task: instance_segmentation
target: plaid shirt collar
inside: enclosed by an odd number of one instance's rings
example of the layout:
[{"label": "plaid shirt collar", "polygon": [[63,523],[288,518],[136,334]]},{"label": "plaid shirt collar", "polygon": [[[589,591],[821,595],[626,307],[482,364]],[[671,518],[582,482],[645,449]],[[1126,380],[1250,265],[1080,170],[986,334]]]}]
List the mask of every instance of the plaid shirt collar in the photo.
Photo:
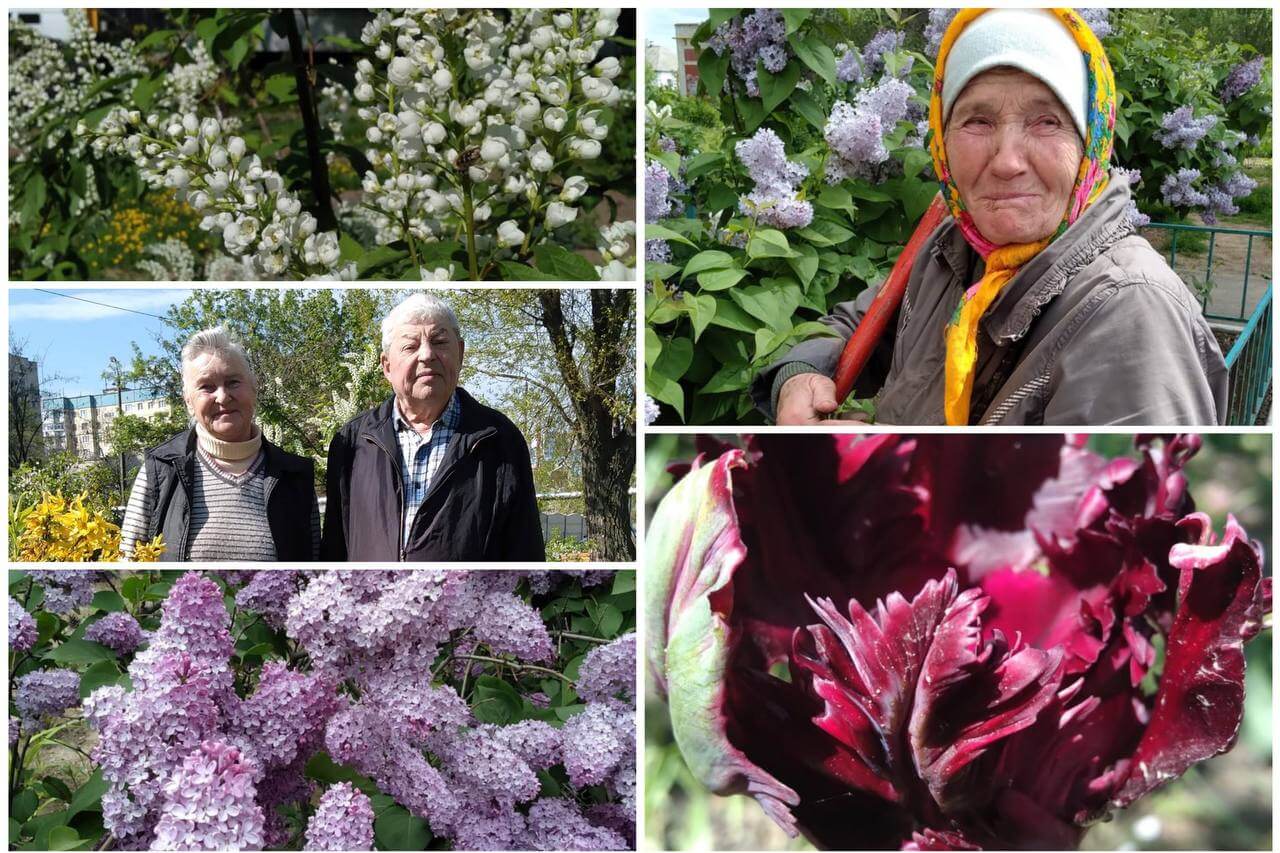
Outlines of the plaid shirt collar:
[{"label": "plaid shirt collar", "polygon": [[393,398],[392,404],[392,419],[398,440],[404,441],[399,433],[406,432],[425,441],[435,437],[437,432],[445,432],[449,435],[457,431],[461,417],[461,406],[455,390],[440,418],[435,422],[427,433],[420,433],[405,419],[400,410],[399,399]]}]

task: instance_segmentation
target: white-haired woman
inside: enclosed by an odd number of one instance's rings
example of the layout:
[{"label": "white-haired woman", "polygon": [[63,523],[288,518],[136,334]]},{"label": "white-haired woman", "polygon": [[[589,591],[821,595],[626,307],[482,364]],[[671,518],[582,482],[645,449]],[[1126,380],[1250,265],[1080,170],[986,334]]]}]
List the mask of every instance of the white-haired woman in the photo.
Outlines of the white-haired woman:
[{"label": "white-haired woman", "polygon": [[465,348],[455,313],[435,295],[416,293],[398,304],[381,323],[381,367],[393,393],[382,404],[357,416],[336,432],[329,449],[323,558],[335,561],[414,561],[543,560],[544,548],[527,444],[517,427],[502,414],[481,404],[458,385]]},{"label": "white-haired woman", "polygon": [[256,378],[244,349],[220,326],[195,333],[181,350],[182,395],[194,425],[147,453],[132,490],[122,526],[122,552],[131,555],[134,544],[163,535],[163,560],[311,561],[319,555],[319,516],[314,484],[314,463],[309,459],[286,452],[266,440],[255,422]]}]

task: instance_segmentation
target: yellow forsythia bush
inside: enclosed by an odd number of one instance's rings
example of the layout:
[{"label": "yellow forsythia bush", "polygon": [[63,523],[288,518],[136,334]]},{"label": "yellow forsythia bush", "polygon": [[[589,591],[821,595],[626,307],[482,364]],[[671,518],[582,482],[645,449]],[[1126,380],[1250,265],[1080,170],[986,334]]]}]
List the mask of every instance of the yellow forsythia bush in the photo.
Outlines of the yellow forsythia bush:
[{"label": "yellow forsythia bush", "polygon": [[[57,493],[44,493],[40,503],[25,509],[16,507],[10,530],[19,530],[14,560],[28,562],[120,562],[120,528],[102,513],[85,507],[85,493],[69,499]],[[165,549],[161,535],[151,541],[135,547],[133,559],[138,562],[156,562]]]}]

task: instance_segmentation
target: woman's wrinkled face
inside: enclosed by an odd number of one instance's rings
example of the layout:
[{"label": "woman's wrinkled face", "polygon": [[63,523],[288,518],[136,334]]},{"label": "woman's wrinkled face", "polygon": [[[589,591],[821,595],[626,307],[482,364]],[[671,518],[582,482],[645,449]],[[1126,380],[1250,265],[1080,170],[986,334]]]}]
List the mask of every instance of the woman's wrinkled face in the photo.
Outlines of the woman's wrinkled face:
[{"label": "woman's wrinkled face", "polygon": [[233,442],[252,439],[256,392],[248,368],[240,358],[233,356],[229,358],[219,353],[203,353],[184,365],[183,376],[184,398],[190,413],[204,430],[219,440]]},{"label": "woman's wrinkled face", "polygon": [[944,133],[945,151],[953,180],[981,235],[998,246],[1036,242],[1051,235],[1063,219],[1083,154],[1083,144],[1066,108],[1043,82],[1016,69],[998,68],[980,74],[966,86],[953,105]]}]

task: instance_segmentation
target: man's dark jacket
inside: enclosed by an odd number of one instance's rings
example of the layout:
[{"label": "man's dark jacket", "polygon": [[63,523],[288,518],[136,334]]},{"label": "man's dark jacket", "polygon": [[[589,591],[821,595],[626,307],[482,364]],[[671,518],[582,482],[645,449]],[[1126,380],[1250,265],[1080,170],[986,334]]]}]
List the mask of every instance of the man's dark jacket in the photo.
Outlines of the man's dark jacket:
[{"label": "man's dark jacket", "polygon": [[401,455],[393,417],[394,397],[351,420],[334,435],[328,454],[327,491],[322,559],[334,561],[543,561],[545,552],[528,448],[518,428],[503,415],[481,404],[459,387],[460,425],[446,447],[444,460],[415,516],[405,547],[400,549],[404,488],[401,472]]},{"label": "man's dark jacket", "polygon": [[[315,502],[314,465],[311,459],[288,453],[264,438],[261,442],[268,522],[278,561],[310,561],[314,559],[312,513]],[[144,508],[148,526],[148,539],[162,532],[166,546],[160,560],[165,561],[185,561],[190,524],[190,506],[196,459],[196,430],[192,427],[145,454],[146,478],[152,503]]]}]

